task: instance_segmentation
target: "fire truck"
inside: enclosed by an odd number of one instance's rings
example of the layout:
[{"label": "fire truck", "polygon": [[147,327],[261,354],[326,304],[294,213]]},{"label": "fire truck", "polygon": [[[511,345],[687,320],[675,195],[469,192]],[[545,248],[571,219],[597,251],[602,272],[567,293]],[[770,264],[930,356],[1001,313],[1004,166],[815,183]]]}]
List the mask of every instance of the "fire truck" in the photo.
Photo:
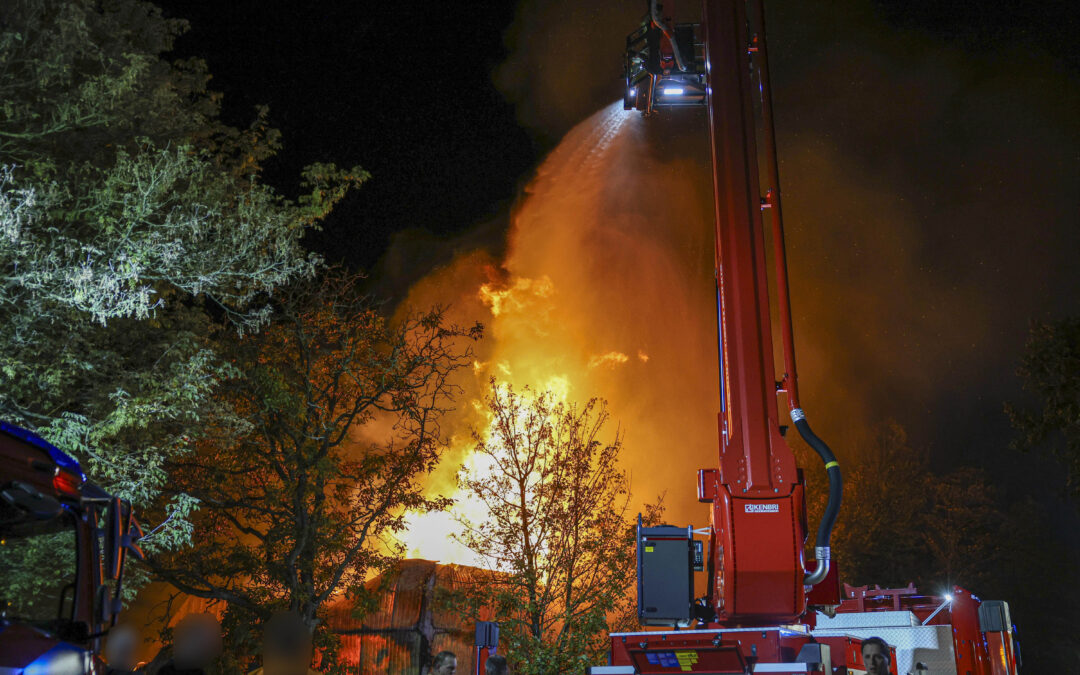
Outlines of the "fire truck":
[{"label": "fire truck", "polygon": [[[763,0],[704,0],[697,21],[678,22],[671,2],[650,1],[641,25],[626,41],[624,108],[649,115],[679,106],[706,106],[712,155],[716,233],[715,248],[720,364],[719,462],[697,472],[698,501],[710,504],[710,527],[637,526],[638,615],[644,631],[611,634],[609,665],[589,669],[592,675],[642,675],[658,673],[879,673],[881,666],[863,663],[862,641],[876,636],[888,647],[888,671],[893,674],[1013,675],[1019,672],[1019,652],[1007,602],[982,600],[959,586],[939,596],[921,594],[916,588],[841,587],[829,542],[842,503],[842,477],[837,457],[813,431],[799,402]],[[820,458],[829,486],[827,507],[816,529],[812,561],[805,555],[808,529],[804,475],[788,445],[780,415],[781,398],[795,430]],[[772,312],[778,317],[782,372],[776,376]],[[705,573],[705,589],[695,589],[695,571]]]},{"label": "fire truck", "polygon": [[143,558],[137,543],[142,534],[130,505],[89,482],[75,459],[30,431],[0,421],[0,675],[85,675],[105,672],[99,657],[102,638],[115,622],[121,607],[124,562],[128,553]]}]

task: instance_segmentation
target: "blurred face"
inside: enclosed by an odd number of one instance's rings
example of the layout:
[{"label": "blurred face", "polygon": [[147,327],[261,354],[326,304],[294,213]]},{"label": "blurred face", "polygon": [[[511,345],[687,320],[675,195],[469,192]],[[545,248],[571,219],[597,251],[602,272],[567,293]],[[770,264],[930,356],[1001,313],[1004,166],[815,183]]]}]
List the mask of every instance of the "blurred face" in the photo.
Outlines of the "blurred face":
[{"label": "blurred face", "polygon": [[185,619],[178,625],[174,634],[173,654],[175,663],[178,667],[191,669],[204,667],[211,663],[220,653],[222,644],[221,640],[220,629],[216,621],[207,615],[193,615]]},{"label": "blurred face", "polygon": [[133,627],[119,626],[111,630],[108,635],[104,651],[106,659],[110,667],[120,670],[133,670],[136,664],[135,655],[138,639]]},{"label": "blurred face", "polygon": [[887,651],[883,651],[880,645],[872,644],[863,645],[862,652],[863,660],[867,670],[867,675],[889,675],[889,663],[890,659]]},{"label": "blurred face", "polygon": [[285,612],[272,617],[265,627],[263,651],[264,655],[264,675],[306,675],[313,655],[313,648],[311,634],[299,615]]},{"label": "blurred face", "polygon": [[433,675],[455,675],[457,668],[457,660],[456,657],[449,659],[449,660],[433,670]]}]

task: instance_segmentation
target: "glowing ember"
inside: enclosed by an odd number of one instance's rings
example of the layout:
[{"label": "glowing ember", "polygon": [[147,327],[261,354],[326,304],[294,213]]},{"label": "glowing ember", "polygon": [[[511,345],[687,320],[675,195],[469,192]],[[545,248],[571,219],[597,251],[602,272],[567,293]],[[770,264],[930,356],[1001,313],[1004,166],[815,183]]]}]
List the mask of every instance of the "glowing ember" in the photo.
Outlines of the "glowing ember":
[{"label": "glowing ember", "polygon": [[602,355],[596,355],[590,358],[588,364],[588,368],[594,368],[600,366],[608,366],[612,367],[626,363],[630,359],[627,355],[620,352],[613,351]]}]

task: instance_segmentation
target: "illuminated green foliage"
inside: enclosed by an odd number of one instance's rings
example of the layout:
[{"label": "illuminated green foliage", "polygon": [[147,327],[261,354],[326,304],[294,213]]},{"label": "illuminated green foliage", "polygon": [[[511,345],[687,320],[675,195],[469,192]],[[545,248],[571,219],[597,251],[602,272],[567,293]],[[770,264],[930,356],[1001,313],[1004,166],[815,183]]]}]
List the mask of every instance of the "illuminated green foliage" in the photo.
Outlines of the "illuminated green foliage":
[{"label": "illuminated green foliage", "polygon": [[[200,433],[215,387],[236,371],[219,357],[215,339],[258,329],[267,320],[267,296],[283,284],[313,274],[320,261],[301,247],[300,238],[367,174],[319,164],[304,172],[304,196],[294,202],[281,197],[258,179],[259,163],[272,155],[279,141],[260,110],[248,129],[229,128],[217,119],[219,97],[205,90],[209,76],[200,60],[171,63],[163,57],[187,24],[163,18],[155,6],[135,0],[13,0],[0,4],[0,288],[0,418],[28,427],[78,457],[90,477],[142,507],[154,501],[167,481],[167,458],[186,452]],[[165,508],[168,523],[145,542],[151,548],[172,546],[190,539],[188,516],[196,501],[178,493]]]}]

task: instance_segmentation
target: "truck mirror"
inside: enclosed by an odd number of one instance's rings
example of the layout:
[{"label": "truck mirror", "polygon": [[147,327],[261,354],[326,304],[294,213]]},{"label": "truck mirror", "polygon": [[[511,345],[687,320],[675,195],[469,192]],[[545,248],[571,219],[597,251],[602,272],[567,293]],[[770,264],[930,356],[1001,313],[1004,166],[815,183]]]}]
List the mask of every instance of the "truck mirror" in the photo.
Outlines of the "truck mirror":
[{"label": "truck mirror", "polygon": [[107,585],[100,585],[96,590],[94,601],[94,615],[98,623],[107,625],[110,621],[112,617],[109,589]]},{"label": "truck mirror", "polygon": [[115,580],[119,575],[122,565],[124,552],[122,546],[122,506],[121,499],[113,497],[110,501],[106,511],[104,547],[105,577],[110,580]]},{"label": "truck mirror", "polygon": [[134,518],[132,512],[131,507],[120,499],[115,497],[110,500],[106,515],[104,555],[105,553],[105,574],[107,579],[116,580],[121,575],[126,553],[130,551],[134,556],[140,560],[144,559],[144,553],[136,542],[143,536],[142,529]]},{"label": "truck mirror", "polygon": [[108,585],[102,584],[96,589],[96,593],[94,599],[94,616],[97,623],[108,626],[114,624],[116,619],[122,611],[122,599],[116,595],[112,594]]}]

